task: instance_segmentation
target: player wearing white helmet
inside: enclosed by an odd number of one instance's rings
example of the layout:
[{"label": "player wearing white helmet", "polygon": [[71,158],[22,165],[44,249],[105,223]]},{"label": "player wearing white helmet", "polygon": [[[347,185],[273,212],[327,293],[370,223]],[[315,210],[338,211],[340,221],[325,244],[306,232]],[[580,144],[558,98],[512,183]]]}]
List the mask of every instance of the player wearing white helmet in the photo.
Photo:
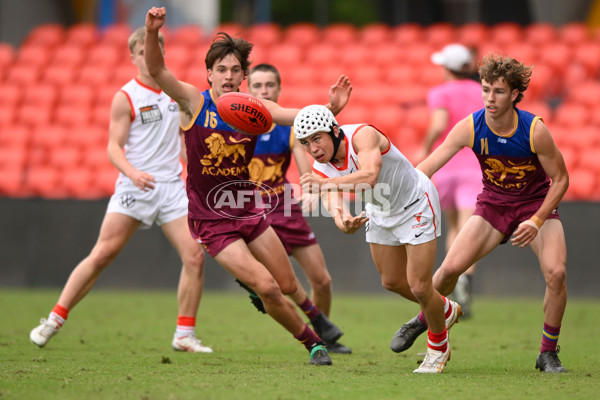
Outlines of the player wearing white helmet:
[{"label": "player wearing white helmet", "polygon": [[[317,105],[312,105],[302,109],[295,119],[294,126],[295,136],[315,160],[312,173],[304,174],[300,180],[305,190],[320,192],[324,203],[338,228],[345,233],[353,233],[366,224],[366,240],[369,244],[375,265],[381,276],[383,287],[419,304],[429,324],[427,356],[415,373],[441,373],[450,355],[447,330],[457,321],[462,312],[459,305],[442,296],[433,288],[432,280],[437,238],[440,234],[440,209],[437,191],[430,180],[413,166],[391,142],[387,136],[369,124],[356,124],[340,126],[327,108]],[[344,191],[354,192],[366,202],[365,210],[359,216],[353,216],[343,198]],[[392,350],[396,346],[392,340]]]}]

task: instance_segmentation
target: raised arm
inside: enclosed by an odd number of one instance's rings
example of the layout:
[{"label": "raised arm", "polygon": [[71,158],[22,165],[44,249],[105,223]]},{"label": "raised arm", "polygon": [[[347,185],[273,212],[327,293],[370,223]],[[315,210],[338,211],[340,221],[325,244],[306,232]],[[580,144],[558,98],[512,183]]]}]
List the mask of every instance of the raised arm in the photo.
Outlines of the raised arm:
[{"label": "raised arm", "polygon": [[164,92],[178,103],[180,111],[181,121],[182,125],[187,125],[192,121],[194,112],[200,104],[201,98],[201,94],[199,90],[192,85],[178,80],[166,66],[164,59],[164,53],[160,46],[158,33],[160,28],[164,25],[166,12],[165,8],[152,7],[147,13],[145,22],[146,32],[144,50],[144,56],[146,65],[149,73]]},{"label": "raised arm", "polygon": [[[347,76],[341,75],[335,84],[330,87],[329,92],[329,103],[325,105],[328,109],[329,108],[335,116],[344,108],[348,101],[353,88]],[[275,123],[280,125],[289,126],[293,126],[294,119],[300,110],[295,108],[286,108],[282,107],[276,103],[268,100],[262,99],[262,101],[269,110]]]},{"label": "raised arm", "polygon": [[472,127],[470,116],[457,123],[440,146],[423,161],[415,167],[420,170],[430,177],[443,166],[459,151],[464,147],[470,146]]}]

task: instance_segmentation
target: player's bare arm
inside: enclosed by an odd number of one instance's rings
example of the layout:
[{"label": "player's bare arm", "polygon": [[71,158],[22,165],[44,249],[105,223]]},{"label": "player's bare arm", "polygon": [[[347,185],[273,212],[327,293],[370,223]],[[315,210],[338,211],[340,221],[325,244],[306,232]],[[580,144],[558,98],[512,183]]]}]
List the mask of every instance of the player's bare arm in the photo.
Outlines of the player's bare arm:
[{"label": "player's bare arm", "polygon": [[164,59],[164,55],[159,43],[158,33],[160,28],[164,25],[166,12],[165,8],[152,7],[147,13],[145,22],[146,32],[144,47],[144,56],[148,72],[164,92],[170,97],[177,102],[180,110],[181,124],[187,126],[193,120],[195,112],[201,101],[201,94],[199,90],[192,85],[178,80],[166,66]]},{"label": "player's bare arm", "polygon": [[534,129],[533,136],[533,145],[539,160],[546,173],[550,178],[552,183],[548,192],[542,204],[531,220],[522,222],[514,233],[511,241],[514,246],[525,247],[537,236],[538,230],[553,210],[557,208],[567,190],[569,182],[568,173],[561,153],[555,144],[547,127],[542,121],[538,120]]},{"label": "player's bare arm", "polygon": [[[343,75],[342,74],[335,84],[330,87],[329,92],[329,103],[325,106],[329,108],[335,116],[338,113],[344,108],[348,101],[352,90],[352,87],[348,78]],[[296,115],[299,113],[300,109],[290,108],[285,108],[270,100],[262,99],[263,104],[267,107],[272,116],[274,123],[286,126],[292,126]]]},{"label": "player's bare arm", "polygon": [[107,149],[109,158],[111,162],[115,167],[132,181],[139,189],[143,190],[154,189],[155,178],[150,174],[138,170],[131,165],[126,157],[124,148],[129,137],[131,123],[132,113],[131,107],[126,95],[120,91],[115,94],[111,106],[109,128],[109,137]]},{"label": "player's bare arm", "polygon": [[311,192],[315,192],[321,188],[325,190],[331,190],[334,188],[350,192],[354,192],[374,187],[377,181],[382,164],[381,152],[387,148],[389,144],[388,139],[375,129],[369,126],[364,126],[354,135],[353,144],[357,154],[359,167],[358,171],[341,177],[324,178],[314,173],[302,175],[300,181],[304,188],[305,184],[310,188]]},{"label": "player's bare arm", "polygon": [[335,225],[337,226],[339,230],[347,234],[355,233],[358,230],[370,219],[365,216],[364,210],[359,216],[353,216],[350,211],[348,203],[344,200],[342,192],[331,191],[324,191],[320,194],[325,207],[334,220]]},{"label": "player's bare arm", "polygon": [[471,140],[472,125],[470,117],[466,117],[455,125],[442,144],[423,161],[415,167],[420,170],[428,176],[429,178],[442,167],[457,153],[464,147],[471,146]]},{"label": "player's bare arm", "polygon": [[423,161],[430,152],[435,142],[441,135],[448,124],[449,118],[449,113],[447,109],[443,108],[436,108],[432,113],[430,119],[429,125],[423,146],[416,155],[417,162]]}]

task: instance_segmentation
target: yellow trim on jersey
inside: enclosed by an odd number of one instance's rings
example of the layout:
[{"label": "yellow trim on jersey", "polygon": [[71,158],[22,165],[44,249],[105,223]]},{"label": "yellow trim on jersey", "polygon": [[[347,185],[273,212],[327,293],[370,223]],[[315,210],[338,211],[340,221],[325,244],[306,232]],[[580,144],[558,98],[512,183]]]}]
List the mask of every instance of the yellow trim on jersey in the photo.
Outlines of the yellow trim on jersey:
[{"label": "yellow trim on jersey", "polygon": [[474,145],[474,140],[475,134],[474,123],[473,114],[471,114],[469,115],[470,127],[470,142],[469,147],[472,149]]},{"label": "yellow trim on jersey", "polygon": [[293,150],[293,147],[295,143],[295,134],[294,129],[295,128],[291,127],[290,132],[290,137],[289,141],[290,145],[290,151]]},{"label": "yellow trim on jersey", "polygon": [[[189,130],[193,125],[197,118],[203,106],[204,100],[204,96],[201,95],[201,100],[199,105],[195,111],[192,117],[190,123],[186,126],[182,126],[184,125],[180,124],[181,130],[185,131]],[[212,88],[211,90],[211,98],[212,96]]]},{"label": "yellow trim on jersey", "polygon": [[[518,127],[518,121],[519,123],[517,111],[513,109],[514,117],[514,124],[513,129],[510,133],[506,135],[502,135],[493,130],[488,124],[488,128],[496,135],[501,137],[508,138],[512,137],[515,133]],[[486,124],[487,126],[487,122],[486,120]]]},{"label": "yellow trim on jersey", "polygon": [[530,137],[530,145],[531,151],[535,154],[536,152],[534,147],[533,136],[535,125],[538,120],[543,121],[541,117],[536,116],[533,120],[530,127],[530,133],[529,131]]}]

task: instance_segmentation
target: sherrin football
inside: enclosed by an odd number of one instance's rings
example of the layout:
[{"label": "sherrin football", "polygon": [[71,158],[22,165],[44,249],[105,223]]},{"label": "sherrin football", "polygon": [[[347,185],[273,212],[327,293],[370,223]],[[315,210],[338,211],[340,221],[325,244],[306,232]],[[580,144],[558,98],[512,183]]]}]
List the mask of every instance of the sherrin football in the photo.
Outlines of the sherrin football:
[{"label": "sherrin football", "polygon": [[243,133],[251,135],[257,135],[262,134],[270,130],[273,122],[272,117],[269,111],[260,100],[255,97],[245,93],[239,92],[230,92],[220,96],[217,101],[217,110],[221,118],[229,125],[233,128]]}]

